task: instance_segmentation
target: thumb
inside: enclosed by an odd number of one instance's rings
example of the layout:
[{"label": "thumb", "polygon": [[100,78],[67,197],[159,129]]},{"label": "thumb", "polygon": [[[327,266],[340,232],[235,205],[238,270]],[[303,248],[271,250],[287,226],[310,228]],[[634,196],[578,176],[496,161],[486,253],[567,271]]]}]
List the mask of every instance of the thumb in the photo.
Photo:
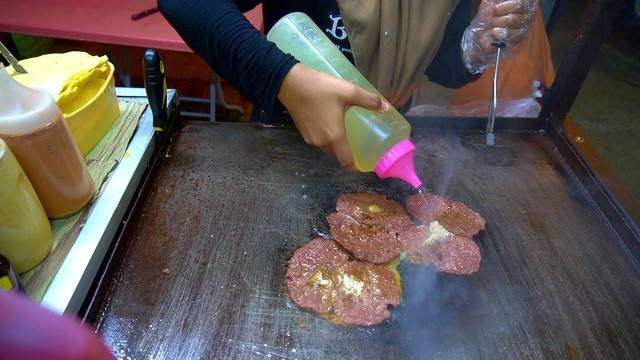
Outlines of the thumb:
[{"label": "thumb", "polygon": [[389,108],[389,104],[383,100],[381,96],[363,89],[354,84],[353,86],[347,94],[346,98],[348,106],[357,106],[369,110],[383,113],[387,112]]}]

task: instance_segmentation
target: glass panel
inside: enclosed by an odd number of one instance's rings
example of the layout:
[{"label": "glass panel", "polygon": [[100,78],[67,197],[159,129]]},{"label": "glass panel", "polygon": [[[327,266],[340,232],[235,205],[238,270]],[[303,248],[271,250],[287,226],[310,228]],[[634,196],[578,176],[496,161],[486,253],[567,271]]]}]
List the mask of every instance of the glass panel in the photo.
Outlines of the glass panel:
[{"label": "glass panel", "polygon": [[[640,132],[640,28],[634,2],[628,1],[629,6],[622,12],[610,35],[600,49],[598,56],[587,77],[570,112],[571,116],[606,161],[610,164],[614,171],[627,187],[636,197],[640,197],[640,157],[638,153],[638,138]],[[553,61],[557,69],[574,37],[582,12],[587,1],[579,0],[565,0],[554,30],[550,36]]]}]

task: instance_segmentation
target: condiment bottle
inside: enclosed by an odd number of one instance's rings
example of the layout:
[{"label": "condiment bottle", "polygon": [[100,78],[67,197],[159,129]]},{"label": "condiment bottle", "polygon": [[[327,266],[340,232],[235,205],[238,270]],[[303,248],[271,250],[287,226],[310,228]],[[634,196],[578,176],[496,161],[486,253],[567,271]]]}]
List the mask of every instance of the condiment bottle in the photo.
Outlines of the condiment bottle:
[{"label": "condiment bottle", "polygon": [[53,219],[64,218],[74,214],[88,204],[94,194],[95,186],[84,161],[56,104],[51,94],[42,89],[25,87],[9,76],[4,67],[0,66],[0,137],[8,144],[33,186],[41,202],[48,217]]},{"label": "condiment bottle", "polygon": [[[397,110],[392,107],[384,114],[353,106],[346,111],[345,124],[348,142],[354,156],[356,167],[363,172],[373,171],[382,178],[391,177],[403,179],[417,188],[422,184],[414,169],[413,158],[415,147],[409,139],[411,126]],[[311,19],[305,13],[289,13],[277,22],[267,35],[267,39],[275,43],[278,48],[294,57],[304,65],[319,71],[326,72],[341,78],[351,81],[364,89],[382,96]]]},{"label": "condiment bottle", "polygon": [[9,292],[9,290],[16,291],[21,293],[25,293],[24,288],[19,278],[13,268],[11,262],[7,258],[0,254],[0,291],[4,290]]},{"label": "condiment bottle", "polygon": [[0,138],[0,253],[9,259],[18,273],[22,273],[38,265],[49,253],[52,247],[52,235],[50,223],[42,206],[30,182],[16,159],[4,141]]}]

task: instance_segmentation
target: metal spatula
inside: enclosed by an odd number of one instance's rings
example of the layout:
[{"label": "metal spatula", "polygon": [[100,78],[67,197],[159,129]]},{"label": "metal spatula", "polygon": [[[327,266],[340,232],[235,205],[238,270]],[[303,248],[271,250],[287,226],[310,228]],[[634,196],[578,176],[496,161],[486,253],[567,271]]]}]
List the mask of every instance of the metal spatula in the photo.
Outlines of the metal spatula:
[{"label": "metal spatula", "polygon": [[20,73],[27,73],[27,71],[20,65],[18,61],[2,42],[0,42],[0,54],[2,54],[16,71]]},{"label": "metal spatula", "polygon": [[505,47],[505,43],[501,41],[495,41],[491,44],[497,47],[497,54],[495,63],[493,81],[489,104],[487,125],[485,134],[477,134],[465,136],[462,141],[463,145],[467,146],[474,150],[476,160],[488,164],[506,166],[512,163],[514,157],[513,146],[513,142],[504,136],[498,137],[494,136],[494,127],[497,110],[497,82],[499,71],[499,62],[501,49]]},{"label": "metal spatula", "polygon": [[495,41],[491,44],[497,47],[497,54],[495,63],[492,90],[489,105],[488,117],[488,121],[486,131],[486,145],[492,146],[495,145],[495,138],[493,132],[495,122],[497,107],[497,82],[499,70],[499,64],[501,49],[505,47],[505,43],[501,41]]}]

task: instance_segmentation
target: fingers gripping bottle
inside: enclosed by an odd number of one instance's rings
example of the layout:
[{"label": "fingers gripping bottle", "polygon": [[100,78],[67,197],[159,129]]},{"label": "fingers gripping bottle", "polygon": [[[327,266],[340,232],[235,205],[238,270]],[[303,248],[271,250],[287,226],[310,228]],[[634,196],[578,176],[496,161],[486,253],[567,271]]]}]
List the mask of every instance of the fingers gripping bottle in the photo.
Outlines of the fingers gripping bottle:
[{"label": "fingers gripping bottle", "polygon": [[[348,142],[354,156],[356,167],[363,172],[374,171],[380,178],[395,177],[406,181],[417,188],[422,184],[414,169],[413,156],[416,148],[409,139],[411,129],[410,125],[399,112],[392,107],[384,114],[353,106],[346,111],[345,124]],[[278,48],[294,57],[304,65],[318,71],[326,72],[354,83],[366,90],[382,96],[342,53],[336,46],[308,16],[302,13],[291,13],[279,20],[267,34],[267,39],[275,43]]]}]

